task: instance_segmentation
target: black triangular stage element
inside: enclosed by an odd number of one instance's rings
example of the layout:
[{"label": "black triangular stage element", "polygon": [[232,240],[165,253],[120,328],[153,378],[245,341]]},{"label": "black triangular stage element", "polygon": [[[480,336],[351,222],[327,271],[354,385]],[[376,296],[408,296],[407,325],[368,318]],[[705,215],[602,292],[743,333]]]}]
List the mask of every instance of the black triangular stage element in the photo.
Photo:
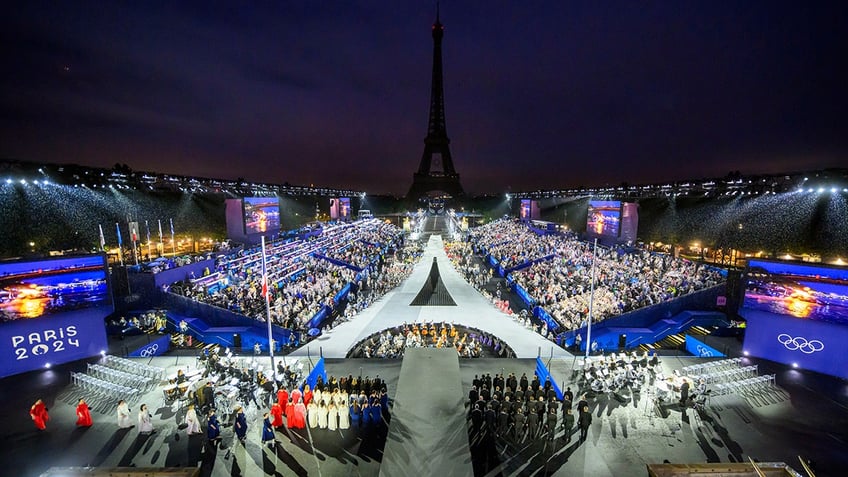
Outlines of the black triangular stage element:
[{"label": "black triangular stage element", "polygon": [[436,258],[434,257],[429,275],[425,283],[420,291],[409,306],[457,306],[441,279]]}]

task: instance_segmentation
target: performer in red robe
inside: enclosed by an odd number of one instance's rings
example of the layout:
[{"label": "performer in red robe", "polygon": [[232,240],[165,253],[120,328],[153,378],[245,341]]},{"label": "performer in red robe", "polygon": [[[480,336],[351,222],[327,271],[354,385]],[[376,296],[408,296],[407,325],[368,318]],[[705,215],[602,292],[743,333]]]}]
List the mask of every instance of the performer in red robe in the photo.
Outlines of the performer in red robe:
[{"label": "performer in red robe", "polygon": [[288,393],[286,389],[282,387],[280,387],[277,392],[277,401],[281,408],[285,408],[288,402]]},{"label": "performer in red robe", "polygon": [[274,403],[271,408],[270,412],[272,417],[273,417],[272,422],[272,427],[277,428],[281,427],[283,424],[282,416],[283,412],[282,408],[278,403]]},{"label": "performer in red robe", "polygon": [[90,427],[92,424],[92,420],[88,406],[83,399],[79,399],[76,411],[78,418],[76,424],[83,427]]},{"label": "performer in red robe", "polygon": [[295,408],[294,404],[290,398],[286,405],[285,409],[286,419],[286,423],[287,427],[291,428],[296,418],[295,415]]},{"label": "performer in red robe", "polygon": [[309,385],[304,386],[303,398],[303,402],[304,406],[308,406],[310,402],[311,402],[313,397],[313,393],[311,390]]},{"label": "performer in red robe", "polygon": [[46,427],[46,423],[49,419],[49,417],[46,406],[40,398],[31,406],[30,415],[33,420],[36,427],[40,430],[44,430]]}]

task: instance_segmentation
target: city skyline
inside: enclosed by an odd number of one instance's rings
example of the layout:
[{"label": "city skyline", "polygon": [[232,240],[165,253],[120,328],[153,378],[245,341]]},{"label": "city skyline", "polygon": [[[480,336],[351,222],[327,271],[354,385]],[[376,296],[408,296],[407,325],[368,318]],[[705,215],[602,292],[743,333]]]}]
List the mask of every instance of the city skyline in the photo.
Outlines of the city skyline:
[{"label": "city skyline", "polygon": [[[0,98],[0,157],[30,161],[77,163],[101,168],[122,162],[137,170],[259,181],[361,189],[373,193],[403,194],[412,182],[426,135],[435,3],[399,4],[212,6],[197,3],[99,6],[95,11],[71,4],[27,4],[0,21],[0,33],[11,52]],[[788,2],[717,6],[706,3],[597,6],[570,4],[523,5],[506,3],[483,11],[470,2],[442,3],[446,124],[456,168],[468,193],[642,183],[721,176],[732,170],[753,174],[844,166],[848,148],[846,73],[837,67],[848,40],[842,21],[848,8],[842,4],[793,5]]]}]

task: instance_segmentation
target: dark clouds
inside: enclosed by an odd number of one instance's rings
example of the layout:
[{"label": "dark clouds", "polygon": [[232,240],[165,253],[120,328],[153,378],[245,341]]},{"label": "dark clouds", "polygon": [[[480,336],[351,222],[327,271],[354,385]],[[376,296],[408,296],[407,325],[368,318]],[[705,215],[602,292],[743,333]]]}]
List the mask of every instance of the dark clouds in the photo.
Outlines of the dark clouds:
[{"label": "dark clouds", "polygon": [[[428,2],[128,2],[28,2],[0,19],[0,42],[4,45],[0,97],[0,157],[108,166],[120,161],[138,169],[277,182],[348,185],[374,192],[404,193],[418,165],[426,132],[432,47],[430,33],[434,10]],[[456,168],[470,192],[643,182],[723,175],[730,170],[757,173],[845,165],[848,152],[846,49],[846,2],[737,2],[456,2],[443,4],[446,114]]]}]

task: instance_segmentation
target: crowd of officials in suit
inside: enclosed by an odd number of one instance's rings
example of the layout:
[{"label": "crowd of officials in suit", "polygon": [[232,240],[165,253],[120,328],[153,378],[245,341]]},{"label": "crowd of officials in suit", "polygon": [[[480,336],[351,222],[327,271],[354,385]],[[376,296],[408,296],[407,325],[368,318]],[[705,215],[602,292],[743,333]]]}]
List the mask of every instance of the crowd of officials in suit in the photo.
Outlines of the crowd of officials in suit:
[{"label": "crowd of officials in suit", "polygon": [[563,429],[565,442],[570,442],[576,426],[581,441],[585,440],[593,419],[584,395],[574,406],[574,394],[569,386],[563,393],[563,402],[559,401],[552,384],[548,379],[543,384],[536,374],[529,380],[525,372],[519,379],[512,372],[506,377],[502,374],[475,376],[472,387],[468,395],[470,428],[469,433],[472,445],[493,438],[501,438],[519,442],[538,439],[554,439],[559,429]]}]

